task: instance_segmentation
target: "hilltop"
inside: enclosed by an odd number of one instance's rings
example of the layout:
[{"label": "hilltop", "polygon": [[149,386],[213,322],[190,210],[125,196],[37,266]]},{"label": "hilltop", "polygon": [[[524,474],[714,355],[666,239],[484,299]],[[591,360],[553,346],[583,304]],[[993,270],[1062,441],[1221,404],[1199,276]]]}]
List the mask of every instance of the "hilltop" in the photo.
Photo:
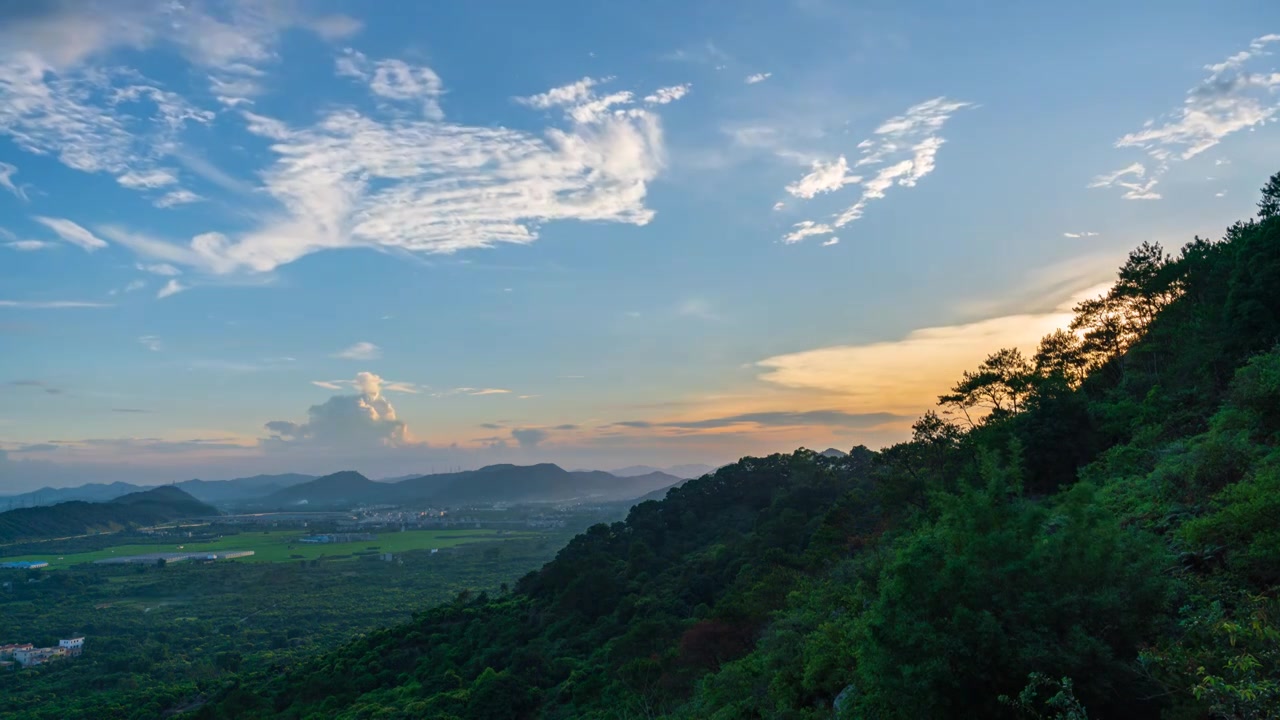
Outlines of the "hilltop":
[{"label": "hilltop", "polygon": [[112,532],[185,518],[218,515],[217,510],[174,486],[163,486],[119,496],[106,502],[71,501],[49,506],[18,509],[0,513],[0,542],[65,537],[94,533]]}]

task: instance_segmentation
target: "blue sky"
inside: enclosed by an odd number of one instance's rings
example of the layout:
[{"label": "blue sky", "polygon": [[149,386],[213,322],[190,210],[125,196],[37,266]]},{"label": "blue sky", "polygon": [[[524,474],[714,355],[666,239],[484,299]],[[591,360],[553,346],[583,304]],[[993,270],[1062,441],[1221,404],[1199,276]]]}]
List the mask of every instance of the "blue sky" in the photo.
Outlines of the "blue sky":
[{"label": "blue sky", "polygon": [[1078,300],[1108,281],[1130,247],[1149,239],[1173,248],[1248,215],[1280,152],[1280,8],[1272,2],[993,3],[797,2],[513,3],[174,2],[28,3],[0,8],[0,491],[101,480],[158,481],[279,471],[323,472],[351,467],[378,476],[499,462],[555,461],[570,467],[727,461],[747,453],[895,442],[957,375],[1000,345],[1032,346]]}]

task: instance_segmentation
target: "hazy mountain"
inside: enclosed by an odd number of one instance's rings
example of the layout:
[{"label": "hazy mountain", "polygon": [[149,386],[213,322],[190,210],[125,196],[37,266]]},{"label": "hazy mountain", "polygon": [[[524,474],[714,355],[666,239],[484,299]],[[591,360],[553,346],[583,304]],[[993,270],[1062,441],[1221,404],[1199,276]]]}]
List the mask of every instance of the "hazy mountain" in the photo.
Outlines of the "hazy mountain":
[{"label": "hazy mountain", "polygon": [[341,471],[278,490],[260,499],[261,504],[273,507],[287,507],[301,505],[328,507],[349,507],[359,504],[383,502],[387,484],[374,482],[356,471]]},{"label": "hazy mountain", "polygon": [[350,507],[362,504],[396,504],[427,503],[445,506],[498,503],[551,502],[576,500],[605,502],[631,499],[680,481],[679,477],[657,471],[625,478],[601,471],[567,471],[554,464],[547,463],[528,466],[505,464],[487,466],[476,470],[411,477],[397,482],[375,482],[353,471],[337,473],[277,491],[255,502],[262,507],[283,508],[305,505],[309,507]]},{"label": "hazy mountain", "polygon": [[820,453],[821,456],[835,458],[844,457],[849,454],[836,448],[828,448]]},{"label": "hazy mountain", "polygon": [[699,477],[715,470],[716,468],[703,464],[683,464],[669,467],[665,469],[646,465],[635,465],[609,471],[613,475],[620,477],[631,477],[651,474],[656,472],[660,472],[684,479]]},{"label": "hazy mountain", "polygon": [[107,484],[92,483],[70,488],[53,488],[47,487],[25,493],[0,498],[0,509],[8,510],[26,507],[46,506],[71,501],[104,502],[129,493],[145,490],[147,488],[119,481]]},{"label": "hazy mountain", "polygon": [[664,500],[667,494],[671,489],[683,486],[690,479],[682,479],[669,485],[661,487],[635,499],[632,504],[639,504],[648,501],[660,501]]},{"label": "hazy mountain", "polygon": [[225,480],[210,481],[194,479],[176,483],[177,486],[198,499],[210,503],[230,503],[268,496],[283,489],[314,480],[316,475],[291,474],[263,475]]},{"label": "hazy mountain", "polygon": [[163,486],[120,496],[106,502],[71,501],[48,506],[17,509],[0,514],[0,542],[10,542],[18,540],[75,536],[96,532],[110,532],[135,527],[157,524],[183,518],[217,515],[217,510],[174,486]]}]

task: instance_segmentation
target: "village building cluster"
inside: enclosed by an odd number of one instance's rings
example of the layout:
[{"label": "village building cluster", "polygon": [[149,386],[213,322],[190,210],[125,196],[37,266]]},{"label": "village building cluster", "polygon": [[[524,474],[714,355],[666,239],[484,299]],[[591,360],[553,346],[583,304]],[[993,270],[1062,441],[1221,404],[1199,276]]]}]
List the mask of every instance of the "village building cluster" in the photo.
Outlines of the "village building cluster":
[{"label": "village building cluster", "polygon": [[81,655],[85,640],[84,636],[75,636],[70,638],[59,640],[58,646],[44,647],[36,647],[31,643],[27,643],[0,645],[0,667],[11,667],[15,665],[25,668],[37,666],[52,661]]}]

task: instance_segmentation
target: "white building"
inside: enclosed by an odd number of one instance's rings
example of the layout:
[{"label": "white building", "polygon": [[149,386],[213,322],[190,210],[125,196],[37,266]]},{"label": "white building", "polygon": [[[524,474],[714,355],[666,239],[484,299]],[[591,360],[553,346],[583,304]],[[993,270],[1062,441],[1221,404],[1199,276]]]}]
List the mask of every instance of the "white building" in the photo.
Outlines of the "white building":
[{"label": "white building", "polygon": [[77,652],[83,648],[85,638],[82,636],[78,636],[68,639],[63,639],[59,640],[59,647],[64,648],[70,651]]}]

